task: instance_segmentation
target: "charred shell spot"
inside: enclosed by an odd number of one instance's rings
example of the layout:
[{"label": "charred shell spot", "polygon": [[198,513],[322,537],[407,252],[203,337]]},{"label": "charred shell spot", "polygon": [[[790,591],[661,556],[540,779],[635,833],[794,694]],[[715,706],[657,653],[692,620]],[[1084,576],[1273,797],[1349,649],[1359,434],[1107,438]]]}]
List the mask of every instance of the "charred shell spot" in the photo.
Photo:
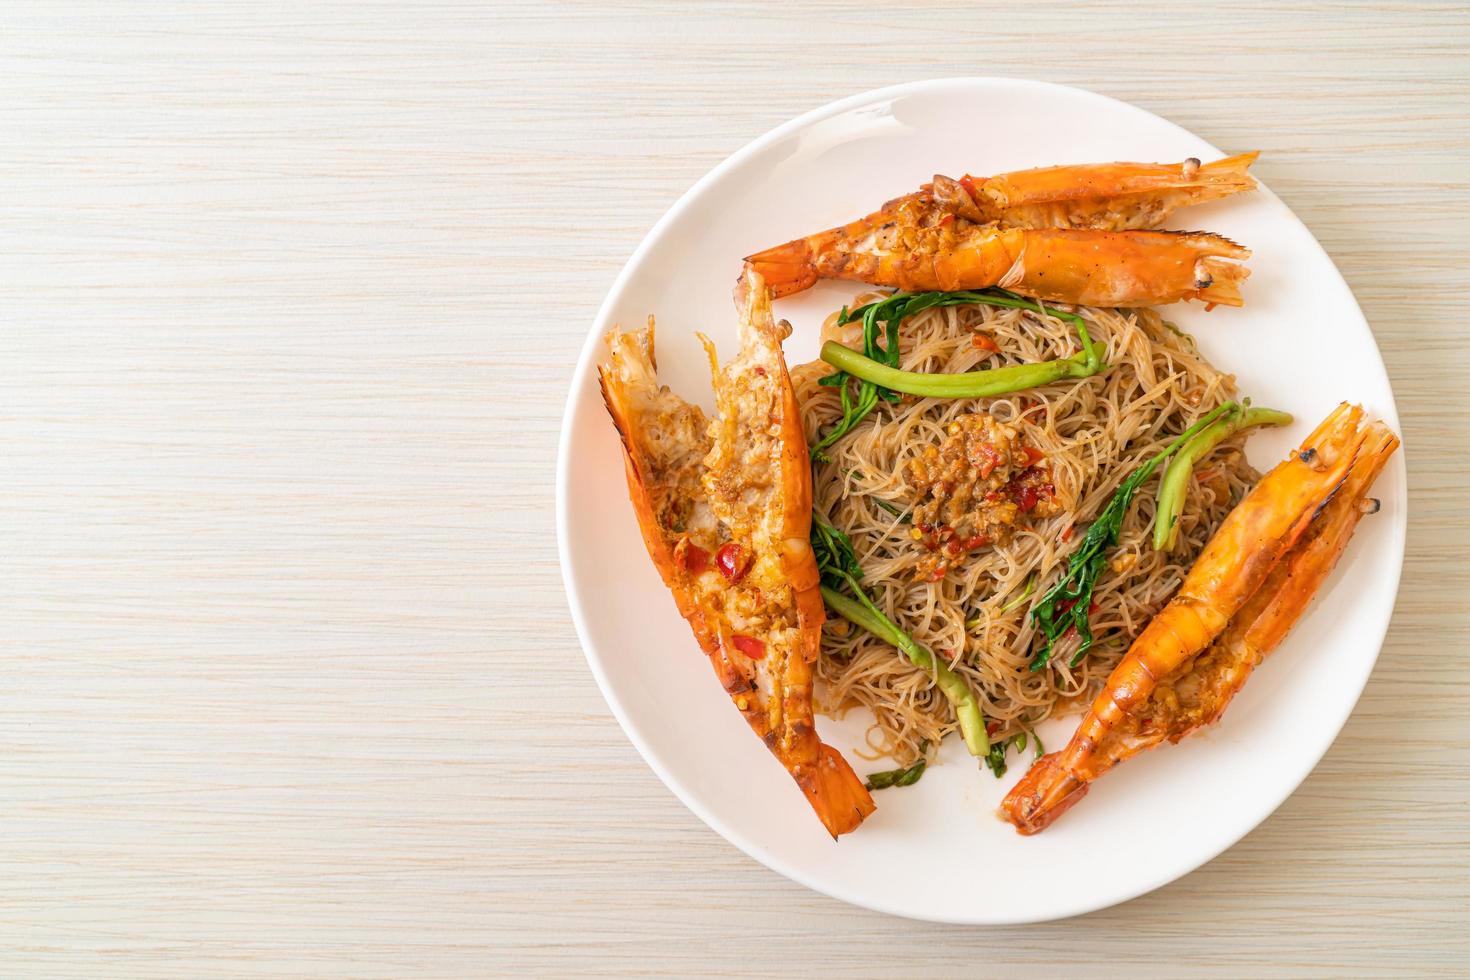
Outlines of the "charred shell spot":
[{"label": "charred shell spot", "polygon": [[1315,460],[1318,454],[1316,448],[1309,448],[1298,453],[1298,458],[1303,464],[1311,465]]},{"label": "charred shell spot", "polygon": [[1358,507],[1361,514],[1366,515],[1377,514],[1381,508],[1381,501],[1377,498],[1367,497],[1360,501]]},{"label": "charred shell spot", "polygon": [[1214,283],[1214,278],[1206,261],[1202,260],[1196,262],[1193,272],[1194,276],[1194,285],[1196,289],[1204,290],[1210,288]]}]

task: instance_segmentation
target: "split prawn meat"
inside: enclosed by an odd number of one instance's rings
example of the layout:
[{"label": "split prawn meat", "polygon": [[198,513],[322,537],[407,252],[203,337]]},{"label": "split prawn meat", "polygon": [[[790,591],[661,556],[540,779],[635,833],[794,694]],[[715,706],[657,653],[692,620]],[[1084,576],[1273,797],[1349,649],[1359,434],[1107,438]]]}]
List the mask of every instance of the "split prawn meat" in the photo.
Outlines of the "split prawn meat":
[{"label": "split prawn meat", "polygon": [[621,436],[628,487],[645,546],[725,690],[745,720],[792,776],[832,837],[854,830],[875,808],[867,789],[838,751],[820,740],[813,723],[812,668],[818,657],[825,613],[816,561],[809,542],[812,500],[811,472],[798,407],[780,345],[792,328],[773,321],[769,293],[759,275],[751,272],[737,286],[740,352],[721,368],[707,338],[717,409],[714,419],[660,385],[657,375],[652,317],[644,330],[609,334],[611,361],[598,369],[607,409]]}]

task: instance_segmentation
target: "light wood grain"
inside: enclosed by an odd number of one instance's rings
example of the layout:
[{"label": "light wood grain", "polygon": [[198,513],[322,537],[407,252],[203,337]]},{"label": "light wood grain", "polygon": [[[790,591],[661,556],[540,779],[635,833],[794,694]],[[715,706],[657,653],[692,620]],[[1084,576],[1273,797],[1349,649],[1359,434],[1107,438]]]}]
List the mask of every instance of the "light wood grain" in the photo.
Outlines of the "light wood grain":
[{"label": "light wood grain", "polygon": [[[0,525],[4,669],[0,707],[0,973],[11,976],[755,974],[932,975],[1464,975],[1470,971],[1470,709],[1467,416],[1470,268],[1470,13],[1464,5],[1244,3],[700,5],[696,13],[654,3],[330,4],[4,4],[0,13]],[[1404,585],[1382,661],[1348,727],[1312,778],[1261,828],[1202,871],[1130,904],[1065,923],[988,931],[913,924],[843,906],[780,878],[734,850],[683,808],[644,765],[611,718],[582,661],[559,584],[551,506],[554,445],[570,366],[604,291],[645,230],[689,184],[736,148],[785,119],[834,98],[897,81],[956,74],[1008,74],[1082,85],[1154,110],[1228,149],[1262,148],[1258,172],[1311,226],[1350,281],[1378,335],[1401,404],[1413,497]]]}]

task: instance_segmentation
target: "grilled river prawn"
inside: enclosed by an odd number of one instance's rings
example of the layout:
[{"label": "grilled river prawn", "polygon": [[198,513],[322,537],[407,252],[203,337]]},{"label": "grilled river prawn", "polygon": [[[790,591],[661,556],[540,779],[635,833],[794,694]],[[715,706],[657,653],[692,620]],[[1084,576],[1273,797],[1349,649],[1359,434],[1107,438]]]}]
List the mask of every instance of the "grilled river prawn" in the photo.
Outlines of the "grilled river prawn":
[{"label": "grilled river prawn", "polygon": [[1256,666],[1290,630],[1338,560],[1361,516],[1378,508],[1366,492],[1398,445],[1398,438],[1379,421],[1360,427],[1362,409],[1344,404],[1331,415],[1292,456],[1268,473],[1228,516],[1200,556],[1176,595],[1133,643],[1064,749],[1041,758],[1004,799],[1000,813],[1023,834],[1039,833],[1084,796],[1092,782],[1112,766],[1167,739],[1174,743],[1199,727],[1217,720]]},{"label": "grilled river prawn", "polygon": [[919,192],[901,197],[858,221],[756,253],[747,259],[780,297],[804,290],[821,278],[847,279],[912,291],[974,289],[998,286],[1047,301],[1109,307],[1140,307],[1193,299],[1238,307],[1242,303],[1239,286],[1249,273],[1239,263],[1250,251],[1216,234],[1151,230],[1178,207],[1221,198],[1256,186],[1246,171],[1256,154],[1246,154],[1203,166],[1192,159],[1176,165],[1118,163],[1049,168],[1005,174],[989,179],[936,177]]},{"label": "grilled river prawn", "polygon": [[829,833],[835,837],[855,829],[874,808],[870,795],[840,753],[820,740],[812,723],[812,666],[818,658],[824,611],[816,562],[810,546],[811,474],[799,412],[780,347],[791,327],[773,322],[768,291],[758,274],[750,274],[738,286],[740,353],[720,369],[708,340],[718,412],[713,420],[657,383],[653,322],[638,333],[610,333],[611,362],[598,368],[604,400],[622,438],[629,491],[647,549],[725,690],[751,727],[794,778]]}]

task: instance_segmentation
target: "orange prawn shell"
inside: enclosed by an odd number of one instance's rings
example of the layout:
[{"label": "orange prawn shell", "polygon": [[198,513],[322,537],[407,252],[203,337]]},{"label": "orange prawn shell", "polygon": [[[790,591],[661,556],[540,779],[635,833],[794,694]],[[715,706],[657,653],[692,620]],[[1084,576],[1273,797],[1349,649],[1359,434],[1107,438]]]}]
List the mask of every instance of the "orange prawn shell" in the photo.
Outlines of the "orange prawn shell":
[{"label": "orange prawn shell", "polygon": [[[989,178],[967,177],[959,182],[975,188],[998,209],[1016,209],[1040,205],[1055,205],[1078,201],[1119,201],[1176,190],[1178,200],[1161,202],[1157,210],[1134,215],[1123,225],[1094,224],[1112,230],[1152,227],[1176,207],[1202,203],[1253,189],[1257,183],[1247,172],[1260,155],[1255,150],[1202,165],[1196,157],[1178,164],[1120,162],[1099,164],[1043,167],[1000,174]],[[1024,226],[1038,227],[1033,221]]]},{"label": "orange prawn shell", "polygon": [[625,475],[630,499],[645,547],[661,578],[669,588],[681,615],[689,622],[703,650],[714,659],[719,649],[717,633],[708,628],[703,609],[694,599],[679,573],[674,549],[669,546],[654,511],[653,498],[645,477],[635,460],[642,455],[634,444],[635,432],[628,405],[612,391],[607,375],[599,369],[599,385],[606,407],[620,437]]},{"label": "orange prawn shell", "polygon": [[821,629],[825,621],[825,604],[820,593],[820,574],[810,542],[813,488],[807,443],[801,421],[800,407],[784,361],[781,368],[782,412],[780,431],[782,495],[784,501],[782,566],[796,599],[803,657],[806,663],[814,664],[820,655]]}]

